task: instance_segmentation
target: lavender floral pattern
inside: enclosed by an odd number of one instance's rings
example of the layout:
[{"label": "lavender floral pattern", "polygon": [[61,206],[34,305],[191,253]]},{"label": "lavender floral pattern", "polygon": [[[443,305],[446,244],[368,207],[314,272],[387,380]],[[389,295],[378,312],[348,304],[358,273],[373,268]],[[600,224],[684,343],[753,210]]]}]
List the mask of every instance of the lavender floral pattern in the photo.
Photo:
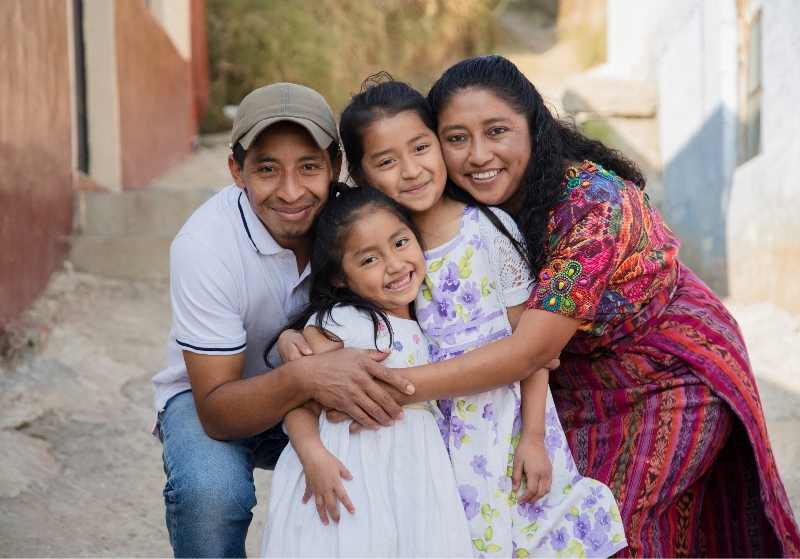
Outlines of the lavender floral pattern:
[{"label": "lavender floral pattern", "polygon": [[[519,382],[480,395],[438,401],[443,417],[437,422],[449,451],[465,514],[469,523],[475,557],[606,557],[627,546],[618,508],[609,488],[594,480],[578,475],[549,391],[547,399],[545,445],[553,466],[553,482],[551,492],[535,503],[517,504],[518,493],[510,490],[515,447],[519,441],[521,423]],[[481,221],[487,219],[475,208],[467,207],[461,220],[461,235],[444,246],[426,252],[427,274],[417,302],[417,317],[429,341],[432,362],[447,359],[511,334],[511,329],[497,293],[499,272],[491,269],[489,254],[491,241],[482,234]]]}]

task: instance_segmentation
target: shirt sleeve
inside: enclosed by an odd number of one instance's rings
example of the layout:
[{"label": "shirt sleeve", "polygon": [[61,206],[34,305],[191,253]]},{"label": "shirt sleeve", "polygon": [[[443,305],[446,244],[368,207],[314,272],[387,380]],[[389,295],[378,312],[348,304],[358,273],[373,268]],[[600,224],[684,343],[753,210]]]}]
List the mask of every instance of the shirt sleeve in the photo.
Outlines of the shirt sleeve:
[{"label": "shirt sleeve", "polygon": [[[333,308],[332,312],[323,319],[323,328],[344,342],[344,347],[350,347],[362,349],[375,349],[375,327],[369,315],[351,306],[338,305]],[[388,336],[386,326],[381,320],[378,327],[378,349],[388,349]],[[307,326],[316,324],[316,314],[309,319]]]},{"label": "shirt sleeve", "polygon": [[620,249],[613,219],[614,207],[609,201],[588,202],[584,199],[581,203],[565,202],[556,207],[550,221],[550,256],[538,276],[538,280],[528,300],[527,308],[551,311],[570,317],[589,321],[594,320],[598,306],[608,286],[615,268]]},{"label": "shirt sleeve", "polygon": [[[531,272],[524,258],[519,253],[509,238],[490,223],[491,237],[491,250],[496,262],[495,274],[498,290],[502,304],[506,307],[511,307],[525,303],[530,294],[531,284]],[[505,212],[496,208],[490,208],[500,220],[514,239],[524,246],[524,240],[514,220]]]},{"label": "shirt sleeve", "polygon": [[173,313],[173,327],[178,345],[183,349],[195,353],[213,355],[231,355],[244,351],[246,346],[246,336],[240,302],[240,289],[227,261],[199,239],[190,235],[180,235],[173,241],[170,251],[170,289]]}]

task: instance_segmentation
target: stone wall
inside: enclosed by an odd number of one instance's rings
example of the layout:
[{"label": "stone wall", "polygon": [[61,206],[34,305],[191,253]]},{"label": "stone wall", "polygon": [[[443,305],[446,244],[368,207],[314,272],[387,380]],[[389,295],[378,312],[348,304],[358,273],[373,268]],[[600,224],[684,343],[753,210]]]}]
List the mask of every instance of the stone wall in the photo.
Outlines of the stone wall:
[{"label": "stone wall", "polygon": [[3,0],[0,4],[0,299],[0,322],[16,317],[43,289],[57,265],[64,248],[63,238],[70,232],[72,213],[72,151],[68,3],[64,0]]}]

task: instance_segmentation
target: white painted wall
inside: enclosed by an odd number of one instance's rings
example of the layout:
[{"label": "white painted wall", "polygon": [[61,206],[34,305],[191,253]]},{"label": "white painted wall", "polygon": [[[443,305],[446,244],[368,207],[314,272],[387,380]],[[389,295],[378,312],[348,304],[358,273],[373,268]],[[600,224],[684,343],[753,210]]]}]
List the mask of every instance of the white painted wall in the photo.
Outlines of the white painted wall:
[{"label": "white painted wall", "polygon": [[168,35],[176,49],[183,59],[187,61],[191,59],[191,0],[149,0],[147,4],[150,11]]},{"label": "white painted wall", "polygon": [[762,153],[740,167],[734,173],[728,213],[728,263],[731,297],[744,302],[768,301],[800,314],[800,181],[796,167],[800,159],[800,33],[800,3],[796,0],[762,0],[762,104],[761,123]]},{"label": "white painted wall", "polygon": [[727,295],[726,215],[732,175],[736,164],[737,134],[737,44],[736,0],[675,0],[660,5],[657,60],[657,85],[659,137],[664,174],[664,219],[682,241],[681,259],[687,264],[720,295]]},{"label": "white painted wall", "polygon": [[654,39],[658,32],[659,0],[607,0],[607,63],[601,67],[601,73],[625,80],[640,80],[654,86],[656,77],[657,43]]}]

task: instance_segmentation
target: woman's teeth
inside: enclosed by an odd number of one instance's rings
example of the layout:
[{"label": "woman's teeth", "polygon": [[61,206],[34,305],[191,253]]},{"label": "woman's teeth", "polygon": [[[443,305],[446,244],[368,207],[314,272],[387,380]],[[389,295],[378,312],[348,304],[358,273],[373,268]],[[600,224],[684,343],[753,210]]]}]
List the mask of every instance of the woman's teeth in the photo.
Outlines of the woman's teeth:
[{"label": "woman's teeth", "polygon": [[484,180],[492,178],[498,174],[498,170],[489,171],[480,173],[475,173],[470,175],[475,179],[480,180]]},{"label": "woman's teeth", "polygon": [[392,290],[401,288],[407,284],[411,281],[411,272],[401,279],[391,283],[387,285],[387,288]]}]

